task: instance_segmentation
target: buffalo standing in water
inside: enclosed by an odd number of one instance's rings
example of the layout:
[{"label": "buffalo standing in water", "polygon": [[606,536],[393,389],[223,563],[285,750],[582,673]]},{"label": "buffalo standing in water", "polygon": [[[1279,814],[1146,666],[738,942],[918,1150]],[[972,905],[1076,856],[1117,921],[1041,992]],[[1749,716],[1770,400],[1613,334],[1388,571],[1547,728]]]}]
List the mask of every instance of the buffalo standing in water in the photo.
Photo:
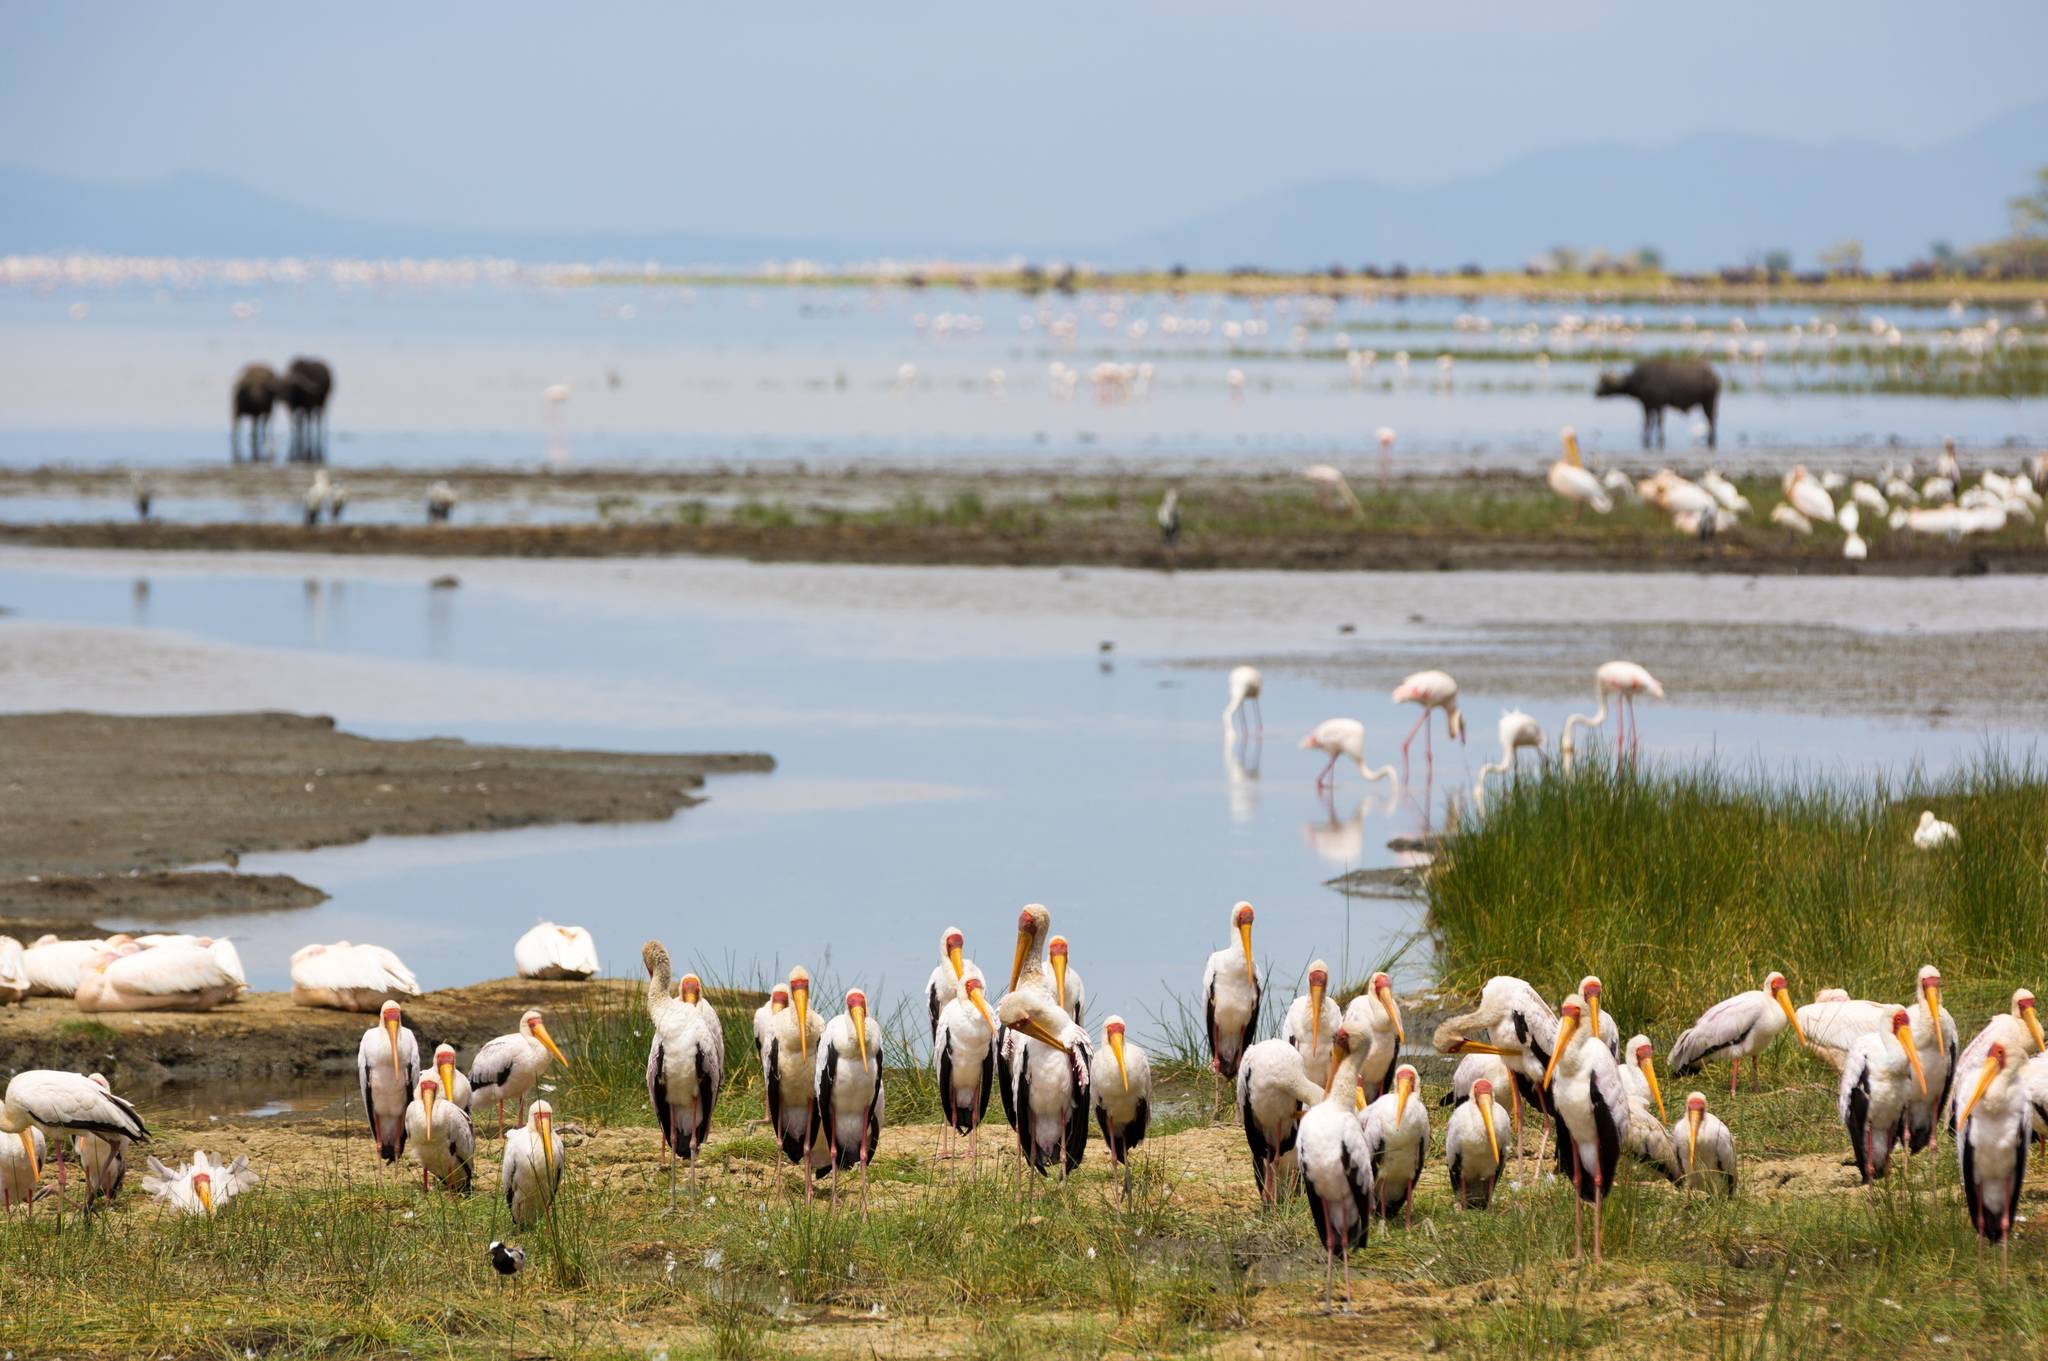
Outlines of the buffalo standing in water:
[{"label": "buffalo standing in water", "polygon": [[239,432],[244,417],[250,421],[250,461],[257,461],[266,457],[269,424],[274,407],[283,393],[283,383],[274,370],[260,363],[251,363],[238,373],[233,389],[231,409],[231,461],[240,461]]},{"label": "buffalo standing in water", "polygon": [[1641,402],[1644,413],[1642,447],[1664,446],[1664,410],[1671,407],[1682,411],[1699,408],[1708,422],[1708,447],[1717,447],[1717,414],[1720,380],[1710,365],[1698,360],[1657,360],[1639,362],[1625,375],[1605,373],[1600,376],[1595,397],[1630,396]]},{"label": "buffalo standing in water", "polygon": [[291,421],[290,460],[318,463],[325,463],[326,422],[325,409],[333,387],[332,371],[320,360],[300,357],[293,359],[282,381],[280,395],[287,406]]}]

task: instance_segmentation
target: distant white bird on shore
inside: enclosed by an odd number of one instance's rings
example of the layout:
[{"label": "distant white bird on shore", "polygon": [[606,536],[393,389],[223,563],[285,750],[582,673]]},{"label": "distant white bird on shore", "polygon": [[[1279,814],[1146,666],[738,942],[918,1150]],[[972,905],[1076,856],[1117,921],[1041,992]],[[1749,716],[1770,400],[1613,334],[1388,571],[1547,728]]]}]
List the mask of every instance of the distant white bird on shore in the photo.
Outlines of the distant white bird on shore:
[{"label": "distant white bird on shore", "polygon": [[1790,504],[1781,501],[1773,507],[1770,517],[1772,523],[1803,537],[1813,534],[1813,524],[1808,518]]},{"label": "distant white bird on shore", "polygon": [[1821,482],[1810,474],[1804,466],[1800,465],[1793,468],[1785,477],[1783,487],[1787,502],[1812,524],[1831,523],[1835,518],[1835,509],[1832,498]]},{"label": "distant white bird on shore", "polygon": [[1922,851],[1930,851],[1959,843],[1958,829],[1951,823],[1938,819],[1932,810],[1923,810],[1912,838],[1915,846]]},{"label": "distant white bird on shore", "polygon": [[310,528],[316,526],[322,514],[327,508],[332,488],[328,474],[324,469],[316,473],[312,482],[304,493],[302,499],[305,525]]},{"label": "distant white bird on shore", "polygon": [[104,947],[128,941],[130,937],[119,935],[105,939],[79,939],[61,940],[49,933],[38,938],[25,949],[22,964],[30,985],[30,996],[75,996],[80,978],[86,968]]},{"label": "distant white bird on shore", "polygon": [[1248,706],[1257,715],[1257,730],[1263,731],[1263,716],[1260,701],[1263,683],[1260,670],[1247,664],[1233,667],[1228,676],[1228,702],[1222,716],[1225,728],[1243,727],[1248,735],[1252,728],[1252,712],[1246,712]]},{"label": "distant white bird on shore", "polygon": [[514,953],[518,977],[553,980],[584,980],[597,973],[600,967],[594,941],[589,931],[579,926],[563,926],[543,921],[524,933],[515,944]]},{"label": "distant white bird on shore", "polygon": [[1362,503],[1339,468],[1325,463],[1311,465],[1303,470],[1303,476],[1315,487],[1318,500],[1328,508],[1332,502],[1355,515],[1362,517],[1365,512]]},{"label": "distant white bird on shore", "polygon": [[415,976],[393,952],[381,946],[342,942],[308,945],[293,953],[290,960],[291,994],[293,1005],[365,1012],[378,1009],[386,997],[413,998],[422,992]]},{"label": "distant white bird on shore", "polygon": [[1163,546],[1170,550],[1176,548],[1182,525],[1179,503],[1180,497],[1177,488],[1168,488],[1158,506],[1154,517],[1160,532]]},{"label": "distant white bird on shore", "polygon": [[206,1011],[237,996],[244,986],[209,948],[180,942],[148,949],[132,942],[100,951],[81,973],[74,1001],[80,1011],[91,1012],[158,1010],[167,1011]]},{"label": "distant white bird on shore", "polygon": [[1567,425],[1560,433],[1563,451],[1561,456],[1551,467],[1548,474],[1548,486],[1560,497],[1577,505],[1590,505],[1597,513],[1606,514],[1612,510],[1613,503],[1598,478],[1583,466],[1575,430]]},{"label": "distant white bird on shore", "polygon": [[426,501],[427,519],[429,524],[445,523],[449,521],[457,502],[456,493],[450,484],[442,480],[437,480],[429,488]]}]

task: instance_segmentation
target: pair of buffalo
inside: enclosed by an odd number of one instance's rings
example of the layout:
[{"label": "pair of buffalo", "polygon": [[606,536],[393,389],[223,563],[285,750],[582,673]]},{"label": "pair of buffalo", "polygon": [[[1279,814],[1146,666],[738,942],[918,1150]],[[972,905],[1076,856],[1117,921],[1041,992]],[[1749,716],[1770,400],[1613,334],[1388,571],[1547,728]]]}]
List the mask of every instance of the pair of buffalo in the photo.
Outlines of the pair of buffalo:
[{"label": "pair of buffalo", "polygon": [[245,417],[250,423],[249,459],[254,462],[270,456],[268,429],[274,406],[281,401],[287,406],[291,419],[289,461],[317,463],[326,462],[326,406],[333,389],[333,375],[328,365],[318,359],[294,358],[283,375],[260,362],[246,365],[237,376],[233,391],[231,423],[231,460],[240,461],[239,429]]}]

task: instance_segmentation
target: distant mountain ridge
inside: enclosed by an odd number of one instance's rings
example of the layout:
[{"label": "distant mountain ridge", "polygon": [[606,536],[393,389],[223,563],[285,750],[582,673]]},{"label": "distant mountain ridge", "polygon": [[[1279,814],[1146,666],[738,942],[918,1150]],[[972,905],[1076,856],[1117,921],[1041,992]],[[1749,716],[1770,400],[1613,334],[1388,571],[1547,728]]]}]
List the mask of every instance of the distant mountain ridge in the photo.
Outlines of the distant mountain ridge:
[{"label": "distant mountain ridge", "polygon": [[809,258],[832,265],[885,258],[993,259],[1012,254],[1134,266],[1318,268],[1331,264],[1514,267],[1558,244],[1623,252],[1654,245],[1673,268],[1697,269],[1758,259],[1768,250],[1789,249],[1803,266],[1836,240],[1857,238],[1874,268],[1924,255],[1935,239],[1966,247],[2004,234],[2006,198],[2023,190],[2048,156],[2048,102],[2043,100],[1927,150],[1911,151],[1860,140],[1816,146],[1744,134],[1700,134],[1661,148],[1585,143],[1517,156],[1496,170],[1426,186],[1393,186],[1355,177],[1318,181],[1256,196],[1222,210],[1117,241],[979,243],[913,239],[885,242],[704,232],[533,231],[375,223],[308,209],[222,176],[190,171],[145,184],[109,184],[0,166],[0,251],[206,256],[505,257],[534,261],[604,260],[746,267],[771,259]]}]

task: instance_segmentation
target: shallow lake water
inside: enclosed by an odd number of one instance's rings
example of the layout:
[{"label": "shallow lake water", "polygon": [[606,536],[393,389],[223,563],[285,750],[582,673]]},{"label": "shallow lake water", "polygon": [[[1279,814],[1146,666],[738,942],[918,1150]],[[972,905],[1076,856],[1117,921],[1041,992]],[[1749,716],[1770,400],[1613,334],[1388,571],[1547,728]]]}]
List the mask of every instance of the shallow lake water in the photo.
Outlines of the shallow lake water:
[{"label": "shallow lake water", "polygon": [[[704,804],[667,823],[390,839],[317,851],[245,855],[244,869],[290,873],[334,895],[315,910],[191,922],[237,939],[255,987],[283,987],[289,952],[313,940],[370,940],[396,947],[430,988],[509,974],[515,936],[542,917],[588,925],[610,970],[636,972],[639,942],[655,935],[711,979],[753,982],[800,962],[846,986],[858,980],[885,1011],[920,991],[943,926],[961,925],[984,969],[1002,974],[1018,905],[1045,901],[1087,982],[1094,1018],[1119,1010],[1144,1032],[1188,998],[1237,898],[1259,906],[1256,948],[1285,992],[1315,956],[1349,979],[1402,952],[1420,924],[1410,901],[1342,896],[1323,882],[1346,869],[1397,864],[1386,842],[1442,823],[1444,799],[1469,790],[1500,707],[1524,706],[1553,733],[1586,696],[1468,693],[1473,745],[1448,747],[1440,730],[1427,815],[1419,740],[1412,783],[1397,797],[1344,771],[1332,800],[1312,787],[1321,760],[1295,744],[1320,718],[1347,713],[1367,722],[1372,761],[1387,761],[1414,716],[1386,694],[1439,640],[1484,648],[1490,620],[1532,625],[1648,611],[1713,620],[1808,608],[1854,628],[1881,629],[1924,594],[1960,624],[1990,612],[2032,629],[2047,609],[2018,582],[1771,582],[1651,577],[1233,575],[1176,579],[1148,573],[789,567],[686,561],[528,565],[0,551],[0,646],[15,707],[161,712],[265,705],[325,713],[364,734],[663,750],[767,750],[780,762],[775,774],[712,779]],[[1968,724],[1720,707],[1709,698],[1642,709],[1645,754],[1855,775],[1918,763],[1936,772],[1984,750],[1984,730]],[[1276,670],[1265,700],[1265,742],[1252,750],[1223,741],[1223,674],[1190,658],[1323,656],[1339,645],[1385,661],[1384,682],[1361,694]],[[1427,980],[1427,947],[1408,946],[1397,974]],[[452,569],[460,589],[429,591],[427,578]]]}]

